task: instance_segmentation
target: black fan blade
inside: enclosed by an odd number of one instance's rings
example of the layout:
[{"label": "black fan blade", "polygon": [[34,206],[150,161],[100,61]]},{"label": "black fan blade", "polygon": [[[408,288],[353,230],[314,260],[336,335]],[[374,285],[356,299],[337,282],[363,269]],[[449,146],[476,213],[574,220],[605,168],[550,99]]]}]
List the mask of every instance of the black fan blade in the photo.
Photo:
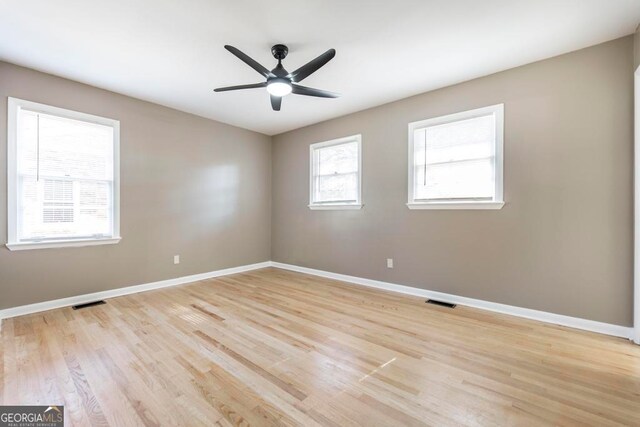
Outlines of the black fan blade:
[{"label": "black fan blade", "polygon": [[296,70],[290,74],[291,78],[293,82],[300,82],[323,66],[334,57],[336,53],[335,49],[330,49],[319,56]]},{"label": "black fan blade", "polygon": [[282,99],[282,97],[278,97],[273,95],[270,96],[271,102],[271,104],[274,111],[280,111]]},{"label": "black fan blade", "polygon": [[214,92],[220,92],[238,90],[245,89],[249,89],[266,87],[268,83],[264,82],[263,83],[259,83],[242,85],[233,86],[218,88],[214,89]]},{"label": "black fan blade", "polygon": [[294,94],[310,96],[326,98],[339,98],[340,94],[318,89],[303,86],[295,84],[292,84],[292,93]]},{"label": "black fan blade", "polygon": [[253,59],[238,49],[234,47],[229,45],[224,45],[225,49],[226,49],[248,65],[266,78],[270,76],[270,71]]}]

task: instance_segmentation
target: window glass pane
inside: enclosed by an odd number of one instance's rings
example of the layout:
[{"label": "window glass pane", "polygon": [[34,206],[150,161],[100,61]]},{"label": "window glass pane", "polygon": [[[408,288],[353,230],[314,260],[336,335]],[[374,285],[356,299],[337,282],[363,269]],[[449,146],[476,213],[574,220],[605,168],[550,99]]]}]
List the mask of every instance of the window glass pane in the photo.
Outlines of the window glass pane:
[{"label": "window glass pane", "polygon": [[349,174],[342,174],[316,177],[317,187],[315,201],[318,202],[343,201],[348,201],[355,202],[357,199],[357,173],[353,173]]},{"label": "window glass pane", "polygon": [[36,240],[82,238],[113,235],[113,168],[114,164],[113,127],[68,119],[29,111],[21,110],[19,117],[17,152],[18,156],[18,240]]},{"label": "window glass pane", "polygon": [[356,141],[341,144],[318,148],[314,150],[313,161],[313,201],[317,203],[338,202],[358,202],[359,185],[358,181],[359,177],[358,171],[359,165],[359,147]]},{"label": "window glass pane", "polygon": [[112,186],[110,182],[55,180],[43,178],[38,181],[33,177],[22,177],[20,187],[21,191],[20,208],[20,238],[24,240],[42,239],[90,237],[96,235],[108,236],[112,234],[111,226],[112,222]]},{"label": "window glass pane", "polygon": [[415,199],[454,199],[477,198],[492,198],[494,194],[493,167],[493,159],[479,159],[433,165],[428,166],[425,185],[424,174],[425,168],[421,167],[416,169],[416,186]]},{"label": "window glass pane", "polygon": [[419,129],[414,132],[414,199],[493,199],[495,192],[495,116],[491,115],[483,116]]},{"label": "window glass pane", "polygon": [[46,176],[64,176],[76,178],[111,180],[113,171],[113,131],[111,127],[40,114],[40,132],[39,136],[40,144],[40,174]]},{"label": "window glass pane", "polygon": [[18,138],[17,142],[18,160],[17,166],[18,174],[23,175],[31,175],[35,176],[37,172],[38,127],[38,119],[36,113],[25,111],[21,111],[18,118],[19,123],[18,130]]},{"label": "window glass pane", "polygon": [[357,171],[358,165],[358,147],[356,142],[351,142],[317,149],[319,159],[319,163],[316,175],[330,175],[340,173],[349,173]]}]

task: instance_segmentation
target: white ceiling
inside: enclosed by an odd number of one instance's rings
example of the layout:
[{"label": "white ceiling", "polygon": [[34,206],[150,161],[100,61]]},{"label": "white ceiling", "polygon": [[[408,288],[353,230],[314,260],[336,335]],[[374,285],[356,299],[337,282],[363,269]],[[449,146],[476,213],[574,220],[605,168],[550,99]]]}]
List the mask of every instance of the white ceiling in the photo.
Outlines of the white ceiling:
[{"label": "white ceiling", "polygon": [[[632,33],[640,20],[640,0],[382,0],[252,0],[0,0],[0,59],[267,134],[275,134],[431,90],[610,40]],[[259,82],[264,78],[222,48],[224,44],[234,45],[270,69],[276,64],[269,49],[275,43],[286,43],[291,51],[283,64],[290,72],[330,48],[338,50],[335,58],[302,84],[341,93],[341,99],[324,99],[287,95],[280,112],[272,112],[266,89],[219,93],[212,93],[214,87]]]}]

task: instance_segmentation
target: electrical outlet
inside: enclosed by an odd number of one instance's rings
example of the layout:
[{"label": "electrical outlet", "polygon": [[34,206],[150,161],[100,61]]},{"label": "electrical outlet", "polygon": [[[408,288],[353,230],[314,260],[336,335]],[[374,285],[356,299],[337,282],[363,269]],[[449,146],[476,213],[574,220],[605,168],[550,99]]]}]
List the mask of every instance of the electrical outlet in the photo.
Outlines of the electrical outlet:
[{"label": "electrical outlet", "polygon": [[388,268],[392,269],[393,267],[393,259],[389,258],[387,260],[387,268]]},{"label": "electrical outlet", "polygon": [[174,255],[174,264],[179,264],[180,262],[180,256],[178,255]]}]

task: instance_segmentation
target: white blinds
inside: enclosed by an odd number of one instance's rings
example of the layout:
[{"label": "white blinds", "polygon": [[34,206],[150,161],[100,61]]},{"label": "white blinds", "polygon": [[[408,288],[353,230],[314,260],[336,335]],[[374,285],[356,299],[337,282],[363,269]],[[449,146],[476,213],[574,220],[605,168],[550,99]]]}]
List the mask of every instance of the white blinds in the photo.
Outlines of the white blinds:
[{"label": "white blinds", "polygon": [[18,203],[17,228],[19,241],[70,239],[113,236],[114,135],[113,127],[45,114],[21,109],[18,118],[17,141],[17,197]]},{"label": "white blinds", "polygon": [[483,116],[422,128],[414,130],[414,181],[414,196],[416,200],[491,200],[495,194],[495,159],[496,129],[495,116],[490,114]]},{"label": "white blinds", "polygon": [[313,149],[312,170],[313,190],[312,188],[312,203],[358,203],[359,175],[359,145],[357,140]]}]

